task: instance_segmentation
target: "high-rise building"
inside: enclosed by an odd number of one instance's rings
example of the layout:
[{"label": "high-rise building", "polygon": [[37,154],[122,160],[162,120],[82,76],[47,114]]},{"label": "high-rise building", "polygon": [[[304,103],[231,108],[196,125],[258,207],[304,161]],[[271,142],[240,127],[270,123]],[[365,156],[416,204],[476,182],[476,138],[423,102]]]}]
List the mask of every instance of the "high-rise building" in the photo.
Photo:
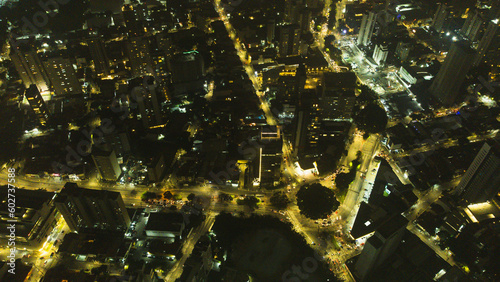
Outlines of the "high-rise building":
[{"label": "high-rise building", "polygon": [[160,125],[162,122],[162,114],[160,106],[160,102],[159,98],[160,91],[158,91],[159,85],[153,83],[145,86],[134,88],[132,95],[136,96],[140,114],[140,118],[142,121],[145,128],[149,128],[153,126]]},{"label": "high-rise building", "polygon": [[497,195],[500,189],[500,154],[497,149],[493,147],[489,144],[485,143],[465,173],[455,191],[455,194],[462,198],[468,204],[484,202],[492,199],[496,195]]},{"label": "high-rise building", "polygon": [[452,44],[443,64],[441,67],[430,88],[430,93],[446,106],[451,106],[455,101],[459,93],[459,89],[464,80],[466,75],[470,68],[476,55],[476,51],[472,49],[467,41],[459,41]]},{"label": "high-rise building", "polygon": [[396,58],[399,59],[400,62],[406,62],[408,58],[411,48],[412,45],[411,42],[407,41],[399,41],[396,47],[395,54]]},{"label": "high-rise building", "polygon": [[448,18],[449,14],[449,10],[445,3],[440,3],[442,4],[439,4],[438,8],[434,16],[431,26],[438,32],[442,32],[445,27],[445,23]]},{"label": "high-rise building", "polygon": [[281,132],[279,128],[275,126],[271,126],[262,128],[261,133],[260,139],[262,144],[265,144],[260,148],[259,169],[259,175],[260,183],[261,187],[270,187],[275,186],[279,184],[280,176],[280,172],[282,156],[282,139]]},{"label": "high-rise building", "polygon": [[377,17],[377,14],[371,11],[367,14],[363,15],[363,16],[359,33],[357,41],[358,45],[361,45],[366,46],[370,43]]},{"label": "high-rise building", "polygon": [[192,81],[196,81],[202,79],[205,74],[205,66],[203,58],[198,51],[190,51],[174,55],[169,61],[169,68],[171,72],[172,76],[172,83],[184,83]]},{"label": "high-rise building", "polygon": [[266,36],[267,42],[273,42],[275,37],[275,34],[276,24],[274,19],[267,21],[266,32]]},{"label": "high-rise building", "polygon": [[120,193],[111,191],[87,189],[79,187],[76,183],[67,182],[54,200],[56,208],[61,214],[72,231],[80,232],[84,230],[97,230],[124,231],[130,226],[130,219]]},{"label": "high-rise building", "polygon": [[346,72],[342,73],[323,73],[322,94],[320,99],[321,103],[322,119],[330,121],[347,121],[351,119],[356,97],[355,96],[355,91],[357,87],[357,78],[355,74],[351,72]]},{"label": "high-rise building", "polygon": [[296,25],[286,25],[279,27],[279,53],[278,53],[280,57],[284,57],[292,55],[297,55],[299,52],[301,33],[300,26]]},{"label": "high-rise building", "polygon": [[46,124],[49,117],[49,112],[47,107],[41,95],[39,90],[34,83],[25,91],[25,95],[31,108],[41,124],[44,125]]},{"label": "high-rise building", "polygon": [[475,41],[477,39],[478,33],[484,21],[481,14],[480,14],[478,10],[473,10],[473,11],[469,13],[467,18],[460,32],[471,41]]},{"label": "high-rise building", "polygon": [[125,22],[125,26],[127,30],[127,33],[129,37],[137,37],[145,33],[145,28],[142,21],[139,20],[141,14],[140,11],[136,10],[132,5],[124,5],[122,9],[123,17]]},{"label": "high-rise building", "polygon": [[127,48],[129,59],[131,71],[134,77],[138,77],[152,74],[152,66],[151,59],[149,54],[150,50],[148,41],[143,37],[133,37],[128,40]]},{"label": "high-rise building", "polygon": [[376,45],[372,56],[374,60],[378,65],[383,66],[385,63],[387,59],[388,53],[388,48],[387,44],[383,43],[385,44],[378,44]]},{"label": "high-rise building", "polygon": [[108,151],[103,150],[93,147],[91,155],[96,167],[100,177],[100,179],[107,181],[116,181],[120,177],[121,171],[116,154],[114,150]]},{"label": "high-rise building", "polygon": [[19,44],[11,44],[12,48],[10,53],[10,57],[18,73],[26,88],[28,88],[34,84],[42,93],[49,90],[49,80],[43,64],[35,46],[32,40],[29,40],[24,42],[16,42]]},{"label": "high-rise building", "polygon": [[87,42],[93,63],[95,74],[105,76],[110,74],[110,66],[108,57],[105,48],[104,42],[101,37],[92,37],[87,40]]},{"label": "high-rise building", "polygon": [[9,220],[16,220],[16,247],[20,248],[23,247],[37,250],[46,242],[47,238],[51,233],[61,216],[52,204],[52,200],[55,196],[54,192],[49,192],[41,190],[16,189],[16,206],[13,212],[9,212],[9,207],[12,200],[12,194],[8,192],[10,187],[6,186],[0,186],[0,243],[7,245],[11,233],[7,227],[11,224]]},{"label": "high-rise building", "polygon": [[82,93],[82,86],[77,77],[76,74],[75,68],[70,59],[59,53],[54,53],[45,57],[43,62],[48,76],[51,83],[50,86],[58,96],[70,94],[77,94]]},{"label": "high-rise building", "polygon": [[494,20],[489,22],[487,27],[477,47],[477,55],[474,61],[473,65],[477,66],[483,59],[484,56],[488,50],[492,41],[496,35],[498,28],[498,22],[499,24],[498,18]]},{"label": "high-rise building", "polygon": [[375,232],[366,242],[362,252],[359,257],[354,268],[354,273],[360,281],[369,281],[369,274],[379,266],[385,262],[385,260],[395,252],[405,232],[408,221],[401,215],[397,214],[387,219]]}]

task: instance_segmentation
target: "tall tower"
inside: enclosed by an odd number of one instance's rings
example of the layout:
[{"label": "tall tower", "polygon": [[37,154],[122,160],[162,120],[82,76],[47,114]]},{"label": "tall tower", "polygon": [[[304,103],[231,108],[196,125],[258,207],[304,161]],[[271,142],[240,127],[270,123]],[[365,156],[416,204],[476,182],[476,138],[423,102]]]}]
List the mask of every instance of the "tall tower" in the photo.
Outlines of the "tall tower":
[{"label": "tall tower", "polygon": [[40,92],[35,84],[33,84],[25,91],[25,95],[31,108],[39,120],[39,122],[43,125],[45,125],[49,117],[49,112],[47,107],[40,93]]},{"label": "tall tower", "polygon": [[377,44],[374,51],[373,56],[374,61],[379,65],[382,66],[385,64],[388,54],[388,45],[384,43],[382,44]]},{"label": "tall tower", "polygon": [[133,75],[136,77],[152,74],[151,60],[149,54],[149,50],[150,50],[148,41],[143,37],[133,37],[128,40],[128,52],[131,70]]},{"label": "tall tower", "polygon": [[480,63],[488,49],[497,32],[498,28],[498,19],[489,22],[487,28],[478,44],[477,49],[478,54],[477,55],[474,61],[474,66],[476,66]]},{"label": "tall tower", "polygon": [[377,14],[371,11],[367,14],[363,15],[363,16],[359,33],[357,41],[358,45],[362,45],[365,46],[369,44],[370,43],[373,32],[375,26],[377,15]]},{"label": "tall tower", "polygon": [[469,13],[469,14],[460,32],[471,41],[475,41],[478,35],[478,33],[484,21],[483,20],[481,15],[478,10],[474,10],[473,12]]},{"label": "tall tower", "polygon": [[361,281],[369,281],[369,274],[378,267],[385,262],[385,260],[395,252],[400,243],[406,229],[406,226],[408,222],[402,215],[396,214],[384,222],[366,242],[363,250],[355,266],[354,272]]},{"label": "tall tower", "polygon": [[456,189],[455,194],[463,198],[468,204],[485,202],[485,201],[490,200],[499,192],[500,186],[500,155],[497,150],[487,143],[485,143],[466,172]]},{"label": "tall tower", "polygon": [[444,27],[445,21],[447,20],[449,13],[447,6],[443,3],[440,3],[438,9],[435,14],[431,25],[432,25],[437,32],[442,32]]},{"label": "tall tower", "polygon": [[117,158],[116,154],[114,150],[110,151],[106,151],[96,148],[98,147],[93,147],[91,156],[96,166],[98,172],[101,179],[107,181],[117,181],[121,173],[121,170]]},{"label": "tall tower", "polygon": [[126,30],[127,28],[127,33],[129,37],[136,37],[141,35],[145,33],[144,28],[142,21],[139,21],[139,15],[138,11],[136,11],[132,5],[124,5],[122,9],[123,17],[125,22]]},{"label": "tall tower", "polygon": [[284,57],[292,55],[297,55],[299,52],[301,32],[300,30],[300,26],[296,25],[287,25],[279,27],[279,34],[280,38],[279,43],[279,56]]},{"label": "tall tower", "polygon": [[16,44],[11,44],[12,50],[11,48],[10,57],[18,73],[26,88],[29,88],[32,84],[36,85],[41,93],[45,92],[49,90],[49,79],[39,55],[31,39],[16,46]]},{"label": "tall tower", "polygon": [[93,36],[87,40],[87,42],[94,67],[94,70],[97,75],[102,75],[106,76],[110,74],[109,60],[105,49],[105,45],[101,37]]},{"label": "tall tower", "polygon": [[149,84],[145,87],[140,87],[134,88],[135,93],[133,93],[136,97],[142,122],[145,128],[148,128],[162,123],[162,114],[160,106],[158,86],[157,84]]},{"label": "tall tower", "polygon": [[260,140],[265,146],[260,147],[259,170],[259,175],[260,183],[261,187],[271,187],[276,185],[279,183],[281,162],[282,158],[282,139],[281,132],[279,128],[275,126],[270,126],[262,128]]},{"label": "tall tower", "polygon": [[439,100],[446,106],[451,106],[455,101],[460,87],[464,80],[466,75],[470,68],[476,55],[476,51],[472,49],[468,43],[464,41],[459,41],[453,43],[443,64],[440,69],[431,86],[430,89],[431,94]]}]

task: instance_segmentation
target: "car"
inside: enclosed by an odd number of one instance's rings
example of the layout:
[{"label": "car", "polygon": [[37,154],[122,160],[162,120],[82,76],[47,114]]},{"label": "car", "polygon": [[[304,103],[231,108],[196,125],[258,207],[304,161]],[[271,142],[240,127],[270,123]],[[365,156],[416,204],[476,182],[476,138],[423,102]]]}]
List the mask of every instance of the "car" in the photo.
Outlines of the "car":
[{"label": "car", "polygon": [[51,259],[54,255],[54,252],[53,251],[50,255]]}]

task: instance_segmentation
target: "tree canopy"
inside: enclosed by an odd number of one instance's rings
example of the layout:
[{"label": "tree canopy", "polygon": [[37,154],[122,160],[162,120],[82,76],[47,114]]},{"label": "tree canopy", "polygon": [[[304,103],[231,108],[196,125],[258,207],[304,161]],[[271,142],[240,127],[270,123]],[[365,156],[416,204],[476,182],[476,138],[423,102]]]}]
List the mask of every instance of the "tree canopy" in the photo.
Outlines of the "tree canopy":
[{"label": "tree canopy", "polygon": [[388,120],[387,114],[384,109],[377,105],[372,103],[370,103],[361,110],[355,118],[354,120],[359,129],[369,133],[379,133],[384,131],[386,127]]},{"label": "tree canopy", "polygon": [[141,196],[141,200],[144,201],[148,201],[154,199],[161,198],[161,196],[156,194],[157,193],[151,192],[144,192]]},{"label": "tree canopy", "polygon": [[242,199],[238,199],[237,202],[238,205],[245,205],[249,207],[250,209],[254,209],[257,208],[258,202],[259,204],[259,199],[254,196],[247,196]]},{"label": "tree canopy", "polygon": [[273,194],[270,199],[271,204],[276,208],[280,210],[286,209],[288,205],[290,202],[290,200],[286,194],[287,193],[281,192],[277,192]]},{"label": "tree canopy", "polygon": [[173,198],[173,194],[169,191],[167,191],[163,193],[163,197],[169,200]]},{"label": "tree canopy", "polygon": [[330,214],[338,208],[340,204],[336,198],[334,193],[330,188],[325,187],[318,183],[314,183],[314,184],[303,186],[300,189],[297,194],[297,204],[302,214],[309,218],[314,219],[326,218]]}]

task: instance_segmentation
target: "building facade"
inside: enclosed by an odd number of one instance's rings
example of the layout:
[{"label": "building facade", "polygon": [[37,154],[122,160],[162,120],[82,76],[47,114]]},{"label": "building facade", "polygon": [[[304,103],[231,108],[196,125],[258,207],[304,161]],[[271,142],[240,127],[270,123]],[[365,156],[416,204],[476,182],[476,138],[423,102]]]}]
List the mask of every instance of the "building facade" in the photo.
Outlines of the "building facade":
[{"label": "building facade", "polygon": [[125,231],[130,225],[130,219],[121,196],[119,192],[81,188],[75,183],[67,182],[54,201],[57,209],[61,214],[72,231],[79,232],[85,230],[96,230]]}]

